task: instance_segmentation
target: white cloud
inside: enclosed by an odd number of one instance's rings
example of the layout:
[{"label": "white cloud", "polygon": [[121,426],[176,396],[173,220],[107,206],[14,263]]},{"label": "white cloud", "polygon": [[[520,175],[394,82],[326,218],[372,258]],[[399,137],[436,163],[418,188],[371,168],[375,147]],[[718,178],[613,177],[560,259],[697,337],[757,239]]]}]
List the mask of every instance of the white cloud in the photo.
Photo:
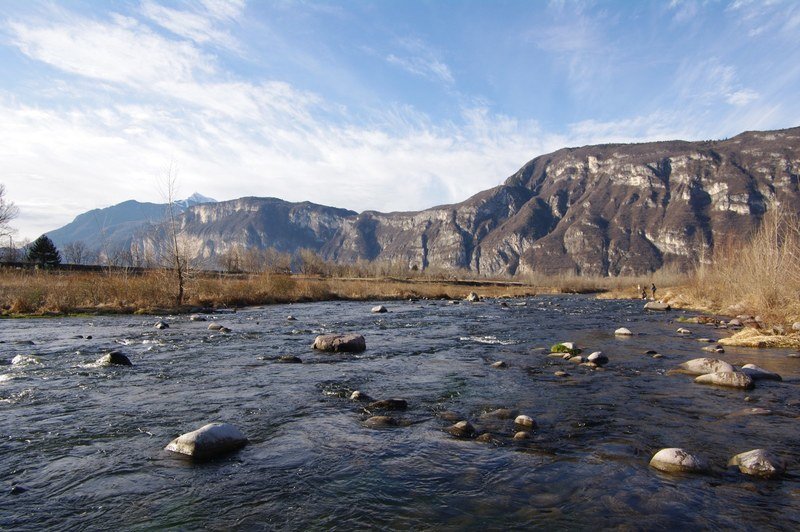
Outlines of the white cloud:
[{"label": "white cloud", "polygon": [[[221,18],[227,23],[229,17],[205,9],[197,10],[178,10],[167,7],[150,0],[145,0],[141,6],[141,13],[156,24],[178,35],[190,39],[199,44],[209,43],[235,50],[241,49],[239,44],[227,31],[216,28]],[[233,12],[233,17],[237,16],[239,12]],[[212,10],[215,3],[210,3]]]},{"label": "white cloud", "polygon": [[179,81],[193,79],[196,73],[210,73],[214,71],[213,59],[194,46],[186,42],[171,41],[158,35],[133,19],[116,15],[109,24],[84,18],[75,18],[66,23],[58,24],[36,25],[19,22],[10,22],[9,27],[14,43],[25,55],[66,72],[99,80],[142,87],[169,80]]},{"label": "white cloud", "polygon": [[386,56],[386,61],[402,68],[410,73],[436,81],[439,81],[449,85],[453,84],[455,80],[448,66],[444,62],[439,59],[439,54],[419,39],[405,39],[400,42],[401,47],[404,51],[402,56],[393,53]]},{"label": "white cloud", "polygon": [[750,89],[743,89],[728,93],[726,99],[727,103],[737,106],[742,106],[747,105],[759,97],[758,93]]}]

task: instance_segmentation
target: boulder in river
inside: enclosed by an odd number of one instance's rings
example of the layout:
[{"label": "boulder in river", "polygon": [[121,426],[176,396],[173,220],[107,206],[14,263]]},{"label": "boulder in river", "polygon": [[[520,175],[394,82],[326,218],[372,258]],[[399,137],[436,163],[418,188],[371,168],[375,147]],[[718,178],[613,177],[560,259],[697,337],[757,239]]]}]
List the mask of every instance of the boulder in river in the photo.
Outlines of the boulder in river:
[{"label": "boulder in river", "polygon": [[764,449],[756,449],[750,451],[738,454],[731,458],[728,463],[729,466],[737,466],[741,472],[748,475],[769,478],[774,478],[782,475],[785,470],[785,466],[781,460],[774,456],[768,451]]},{"label": "boulder in river", "polygon": [[683,328],[678,328],[676,332],[679,334],[686,335],[691,334],[691,332],[689,329]]},{"label": "boulder in river", "polygon": [[214,331],[219,331],[225,328],[224,326],[216,322],[211,322],[206,329]]},{"label": "boulder in river", "polygon": [[117,365],[131,366],[133,365],[127,356],[122,353],[118,351],[112,351],[99,358],[96,362],[96,364],[104,366]]},{"label": "boulder in river", "polygon": [[661,471],[672,473],[696,473],[708,471],[709,467],[706,461],[680,448],[666,448],[658,451],[652,458],[650,462],[650,466]]},{"label": "boulder in river", "polygon": [[226,423],[210,423],[194,431],[182,435],[171,441],[165,449],[169,451],[182,454],[200,460],[208,459],[237,450],[245,446],[248,442],[247,438],[234,426]]},{"label": "boulder in river", "polygon": [[20,354],[13,357],[11,363],[13,365],[17,366],[21,366],[35,364],[41,364],[39,357],[31,355],[24,355]]},{"label": "boulder in river", "polygon": [[299,357],[292,355],[281,355],[277,360],[278,362],[283,363],[291,363],[298,364],[302,363],[302,361]]},{"label": "boulder in river", "polygon": [[749,389],[753,388],[753,382],[752,378],[745,374],[740,372],[716,372],[696,377],[694,382],[702,384],[708,384],[726,387],[744,389]]},{"label": "boulder in river", "polygon": [[372,313],[387,313],[388,311],[385,306],[381,305],[380,305],[373,307],[371,310]]},{"label": "boulder in river", "polygon": [[288,315],[286,318],[287,321],[296,321],[296,318],[292,315]]},{"label": "boulder in river", "polygon": [[157,329],[165,329],[169,328],[169,324],[163,321],[164,320],[159,320],[161,321],[156,322],[154,326]]},{"label": "boulder in river", "polygon": [[508,364],[506,362],[502,361],[497,361],[493,363],[492,362],[491,367],[500,369],[509,367],[508,366]]},{"label": "boulder in river", "polygon": [[520,415],[515,418],[514,422],[518,427],[532,428],[536,426],[535,421],[530,416],[524,415]]},{"label": "boulder in river", "polygon": [[616,329],[614,334],[618,336],[630,336],[634,334],[627,328],[623,327],[622,327],[617,329]]},{"label": "boulder in river", "polygon": [[598,365],[602,365],[607,364],[609,360],[607,356],[602,353],[602,351],[597,351],[590,354],[587,358],[588,361],[594,363]]},{"label": "boulder in river", "polygon": [[478,296],[478,294],[474,292],[470,292],[466,298],[465,297],[466,301],[471,302],[475,302],[480,301],[480,296]]},{"label": "boulder in river", "polygon": [[769,380],[782,381],[782,377],[778,374],[764,369],[754,364],[744,364],[741,369],[742,373],[747,375],[754,380]]},{"label": "boulder in river", "polygon": [[667,311],[671,310],[671,306],[669,304],[658,301],[651,301],[646,303],[644,307],[645,310],[662,311]]},{"label": "boulder in river", "polygon": [[320,335],[316,337],[312,347],[315,349],[327,352],[361,352],[366,349],[366,345],[364,337],[358,334],[329,334],[327,335]]},{"label": "boulder in river", "polygon": [[735,368],[730,364],[722,360],[710,358],[697,358],[682,363],[678,366],[686,373],[696,375],[705,375],[710,373],[727,372],[734,372]]},{"label": "boulder in river", "polygon": [[195,322],[203,322],[207,320],[204,316],[198,314],[194,314],[189,317],[190,322],[191,321]]},{"label": "boulder in river", "polygon": [[718,345],[708,346],[701,348],[704,351],[712,352],[721,354],[725,352],[724,348],[720,345],[716,344]]},{"label": "boulder in river", "polygon": [[406,400],[393,398],[391,399],[387,399],[375,401],[368,405],[368,409],[373,410],[406,410],[408,405]]},{"label": "boulder in river", "polygon": [[398,425],[398,421],[394,418],[389,416],[378,415],[380,416],[373,416],[369,418],[364,421],[364,425],[369,428],[379,428],[394,427]]},{"label": "boulder in river", "polygon": [[517,416],[518,412],[514,410],[506,408],[501,408],[486,412],[480,415],[481,419],[487,419],[491,418],[502,419],[511,419]]},{"label": "boulder in river", "polygon": [[462,420],[447,428],[447,432],[456,437],[465,438],[473,436],[475,432],[474,428],[468,421]]}]

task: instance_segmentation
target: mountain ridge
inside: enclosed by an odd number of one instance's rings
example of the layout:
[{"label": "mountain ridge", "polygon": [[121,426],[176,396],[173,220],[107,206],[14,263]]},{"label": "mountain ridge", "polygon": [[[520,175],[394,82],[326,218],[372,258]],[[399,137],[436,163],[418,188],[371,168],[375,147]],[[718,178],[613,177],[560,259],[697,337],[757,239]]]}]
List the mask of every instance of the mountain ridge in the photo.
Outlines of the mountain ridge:
[{"label": "mountain ridge", "polygon": [[305,202],[291,203],[275,198],[252,197],[191,206],[180,216],[181,230],[201,258],[212,260],[236,246],[277,249],[291,253],[305,247],[334,262],[350,263],[363,260],[389,262],[405,268],[461,268],[483,275],[512,275],[536,272],[617,275],[646,273],[671,264],[683,269],[712,254],[714,247],[749,234],[766,213],[780,207],[794,213],[800,211],[800,127],[769,131],[748,131],[724,140],[688,141],[674,140],[626,144],[618,143],[565,148],[533,158],[497,186],[477,193],[461,202],[405,212],[352,211]]}]

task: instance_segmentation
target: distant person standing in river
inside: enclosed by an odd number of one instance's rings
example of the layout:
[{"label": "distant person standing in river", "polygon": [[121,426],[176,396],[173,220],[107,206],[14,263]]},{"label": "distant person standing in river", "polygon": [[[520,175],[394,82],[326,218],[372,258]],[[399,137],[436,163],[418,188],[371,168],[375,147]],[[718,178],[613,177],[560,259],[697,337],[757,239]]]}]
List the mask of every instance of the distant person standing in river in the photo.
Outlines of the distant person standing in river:
[{"label": "distant person standing in river", "polygon": [[655,284],[653,283],[651,285],[652,297],[654,301],[656,297],[656,291],[657,289]]}]

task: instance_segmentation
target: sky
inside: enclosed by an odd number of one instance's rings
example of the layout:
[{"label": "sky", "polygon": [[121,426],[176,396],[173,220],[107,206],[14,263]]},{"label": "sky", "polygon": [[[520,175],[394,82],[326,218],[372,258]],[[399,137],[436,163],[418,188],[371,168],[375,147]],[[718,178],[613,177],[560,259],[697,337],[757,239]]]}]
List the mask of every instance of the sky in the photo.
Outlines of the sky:
[{"label": "sky", "polygon": [[697,140],[726,138],[744,131],[800,126],[800,3],[793,0],[552,1],[392,0],[330,2],[303,0],[54,1],[6,0],[0,2],[0,182],[20,211],[13,223],[17,239],[32,238],[70,222],[78,214],[131,199],[161,203],[166,201],[165,181],[173,177],[178,198],[197,192],[219,200],[257,195],[362,210],[416,210],[458,201],[499,184],[533,157],[567,146],[674,139]]}]

